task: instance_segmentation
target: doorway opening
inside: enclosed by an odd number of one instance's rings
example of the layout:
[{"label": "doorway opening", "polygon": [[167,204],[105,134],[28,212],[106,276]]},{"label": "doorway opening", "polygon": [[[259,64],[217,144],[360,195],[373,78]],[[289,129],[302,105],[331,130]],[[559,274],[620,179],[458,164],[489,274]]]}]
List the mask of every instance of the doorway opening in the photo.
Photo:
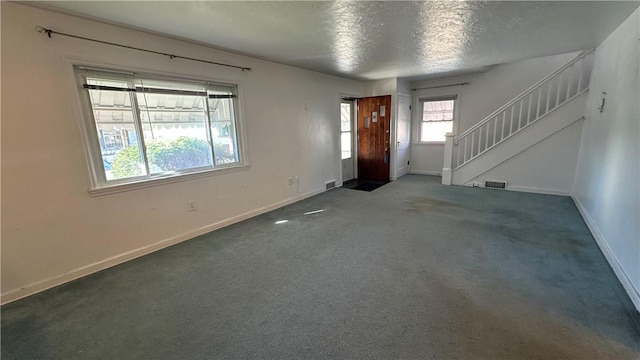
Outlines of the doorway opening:
[{"label": "doorway opening", "polygon": [[389,182],[390,176],[390,135],[391,113],[391,95],[352,99],[343,99],[341,103],[341,139],[342,153],[343,187],[367,191],[371,191]]},{"label": "doorway opening", "polygon": [[390,178],[390,141],[391,95],[380,96],[361,98],[357,100],[357,151],[358,155],[357,157],[358,179],[369,181],[384,181],[388,182]]}]

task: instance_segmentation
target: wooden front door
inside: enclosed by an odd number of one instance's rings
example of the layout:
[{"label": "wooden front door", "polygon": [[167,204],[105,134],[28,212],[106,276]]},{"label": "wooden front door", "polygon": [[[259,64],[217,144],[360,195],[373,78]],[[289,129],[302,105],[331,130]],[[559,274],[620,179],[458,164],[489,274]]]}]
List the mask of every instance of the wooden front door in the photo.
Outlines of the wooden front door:
[{"label": "wooden front door", "polygon": [[358,99],[357,104],[358,108],[357,115],[358,119],[357,123],[358,147],[358,179],[362,180],[389,181],[390,157],[390,128],[391,106],[391,95],[383,96],[370,97]]}]

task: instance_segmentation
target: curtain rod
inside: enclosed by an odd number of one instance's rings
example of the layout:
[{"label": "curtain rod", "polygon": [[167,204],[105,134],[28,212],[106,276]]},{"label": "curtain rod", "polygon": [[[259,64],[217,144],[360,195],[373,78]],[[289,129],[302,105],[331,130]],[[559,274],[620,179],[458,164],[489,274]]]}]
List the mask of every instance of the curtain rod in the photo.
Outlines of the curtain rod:
[{"label": "curtain rod", "polygon": [[151,53],[159,55],[167,56],[172,59],[178,58],[179,59],[189,60],[199,62],[228,67],[239,69],[243,71],[249,71],[253,70],[249,67],[245,67],[233,65],[211,61],[188,57],[167,53],[160,52],[141,48],[109,42],[75,35],[59,32],[40,26],[36,26],[35,29],[38,33],[45,34],[50,38],[51,38],[53,34],[95,42],[119,47],[135,50]]},{"label": "curtain rod", "polygon": [[435,86],[429,87],[417,88],[411,89],[414,91],[419,90],[430,89],[446,87],[457,86],[463,86],[471,84],[468,82],[464,82],[462,83],[451,84],[445,85]]}]

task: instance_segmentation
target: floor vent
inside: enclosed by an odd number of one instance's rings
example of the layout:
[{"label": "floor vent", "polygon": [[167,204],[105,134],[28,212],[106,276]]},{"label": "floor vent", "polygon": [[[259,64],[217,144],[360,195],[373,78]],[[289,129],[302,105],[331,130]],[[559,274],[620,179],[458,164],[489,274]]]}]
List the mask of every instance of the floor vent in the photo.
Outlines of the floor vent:
[{"label": "floor vent", "polygon": [[484,187],[486,188],[501,189],[506,189],[506,187],[507,183],[502,181],[485,181]]},{"label": "floor vent", "polygon": [[336,187],[336,181],[334,180],[330,181],[325,183],[326,190],[332,189]]}]

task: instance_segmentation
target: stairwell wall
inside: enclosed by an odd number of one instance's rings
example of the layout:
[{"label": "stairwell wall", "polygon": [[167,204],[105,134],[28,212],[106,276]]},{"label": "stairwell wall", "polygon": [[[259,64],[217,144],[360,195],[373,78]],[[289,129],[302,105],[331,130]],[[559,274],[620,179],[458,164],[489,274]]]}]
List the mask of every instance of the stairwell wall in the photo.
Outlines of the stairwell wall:
[{"label": "stairwell wall", "polygon": [[[636,11],[596,49],[595,56],[577,166],[574,188],[574,199],[593,235],[639,311],[640,307],[640,92],[640,9]],[[605,107],[601,113],[598,108],[606,97]]]},{"label": "stairwell wall", "polygon": [[[572,190],[582,130],[583,121],[579,120],[574,122],[538,143],[530,147],[497,166],[492,168],[471,180],[467,184],[479,183],[483,184],[487,180],[507,181],[507,190],[562,195],[570,195]],[[519,136],[528,136],[529,127],[520,134],[515,135],[514,140]]]}]

